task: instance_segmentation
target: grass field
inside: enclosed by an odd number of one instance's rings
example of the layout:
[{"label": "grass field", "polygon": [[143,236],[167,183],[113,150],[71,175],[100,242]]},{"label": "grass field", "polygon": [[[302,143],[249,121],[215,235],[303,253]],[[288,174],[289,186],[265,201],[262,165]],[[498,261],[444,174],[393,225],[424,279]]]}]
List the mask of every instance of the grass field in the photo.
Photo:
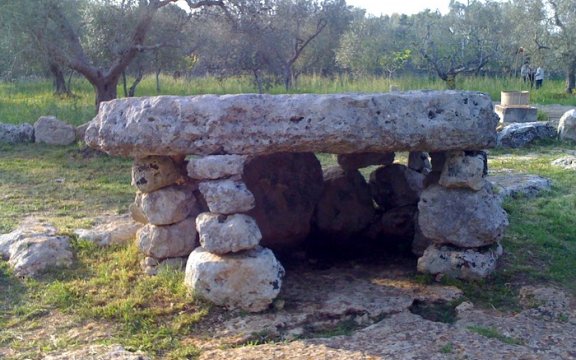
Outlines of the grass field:
[{"label": "grass field", "polygon": [[[18,124],[23,123],[34,123],[41,115],[53,115],[73,125],[80,125],[92,119],[95,113],[94,104],[94,93],[89,83],[81,78],[74,78],[71,84],[74,97],[56,98],[52,93],[51,81],[46,80],[25,81],[9,83],[0,83],[0,123]],[[298,81],[293,93],[382,92],[387,92],[392,85],[403,91],[421,89],[445,89],[444,82],[436,78],[432,79],[424,77],[404,77],[390,81],[382,77],[357,80],[347,77],[328,79],[316,76],[303,76]],[[246,93],[257,92],[250,78],[228,78],[224,79],[210,78],[174,79],[170,77],[161,76],[161,92],[157,95],[155,79],[151,77],[145,77],[137,89],[136,96],[171,95],[224,94]],[[520,79],[500,78],[470,77],[461,76],[457,80],[457,89],[479,91],[489,94],[494,101],[500,101],[500,92],[504,90],[530,90]],[[563,93],[564,82],[560,80],[546,81],[542,89],[531,91],[531,102],[538,104],[555,104],[576,105],[576,97]],[[284,87],[277,85],[268,91],[273,94],[285,93]],[[120,86],[117,92],[121,98],[123,92]]]},{"label": "grass field", "polygon": [[[17,354],[12,359],[39,359],[43,353],[81,343],[81,338],[69,335],[73,330],[98,343],[121,343],[130,350],[142,350],[159,357],[169,359],[195,358],[199,353],[193,339],[202,335],[202,321],[211,317],[218,309],[190,298],[186,293],[180,272],[164,270],[156,277],[143,276],[139,266],[139,255],[135,246],[99,248],[78,238],[71,232],[77,228],[90,226],[94,216],[125,213],[134,196],[134,190],[130,185],[130,160],[93,153],[80,144],[62,147],[33,144],[25,145],[0,145],[0,234],[13,230],[21,219],[30,215],[44,218],[55,224],[61,233],[72,237],[76,258],[74,268],[49,273],[37,279],[18,279],[4,262],[0,260],[0,348],[12,348]],[[492,171],[507,169],[541,175],[553,180],[553,189],[534,199],[510,199],[504,203],[511,222],[503,241],[505,254],[495,275],[484,281],[466,282],[443,279],[442,283],[458,285],[477,306],[508,310],[516,308],[516,292],[522,284],[553,284],[576,295],[576,184],[573,171],[561,170],[550,165],[551,161],[574,149],[574,144],[555,142],[516,150],[491,150],[489,166]],[[37,116],[52,113],[74,124],[80,124],[90,119],[93,112],[90,88],[78,80],[73,88],[77,97],[65,99],[53,98],[48,83],[0,84],[0,122],[33,122]],[[163,79],[165,93],[187,94],[241,92],[254,91],[246,80],[232,79],[219,83],[212,79],[190,81]],[[308,77],[300,82],[302,92],[381,91],[388,88],[388,82],[376,78],[364,88],[348,79],[329,82]],[[499,95],[498,87],[515,88],[519,84],[486,80],[481,91]],[[398,86],[404,89],[443,87],[440,82],[419,84],[416,78]],[[141,94],[152,95],[155,91],[153,79],[146,79],[140,87]],[[561,94],[561,84],[548,82],[542,92]],[[544,103],[559,102],[536,93],[531,100]],[[462,88],[483,82],[462,80]],[[414,282],[433,281],[430,277],[416,276]],[[321,157],[321,161],[328,162],[330,157]],[[564,101],[576,104],[572,97]]]}]

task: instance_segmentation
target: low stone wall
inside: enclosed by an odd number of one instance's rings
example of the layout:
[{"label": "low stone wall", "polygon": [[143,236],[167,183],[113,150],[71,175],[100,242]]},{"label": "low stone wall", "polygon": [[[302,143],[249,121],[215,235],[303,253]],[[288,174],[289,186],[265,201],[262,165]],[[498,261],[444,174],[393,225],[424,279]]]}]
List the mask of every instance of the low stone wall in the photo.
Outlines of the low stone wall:
[{"label": "low stone wall", "polygon": [[[351,239],[371,241],[406,241],[420,257],[418,271],[464,278],[481,278],[494,270],[495,262],[502,251],[498,243],[507,224],[506,215],[486,180],[486,154],[480,150],[495,146],[497,118],[488,96],[476,92],[421,91],[385,94],[287,95],[250,95],[132,98],[103,103],[100,112],[86,130],[86,143],[113,155],[134,157],[132,178],[138,192],[130,210],[135,220],[146,224],[137,235],[138,246],[145,257],[143,264],[150,274],[160,262],[181,264],[187,261],[185,283],[198,295],[224,306],[259,312],[267,308],[280,291],[284,270],[271,250],[291,249],[306,241],[335,247]],[[315,156],[317,152],[337,154],[338,166],[323,170]],[[396,151],[410,151],[408,165],[393,163]],[[367,182],[357,169],[377,165]]]}]

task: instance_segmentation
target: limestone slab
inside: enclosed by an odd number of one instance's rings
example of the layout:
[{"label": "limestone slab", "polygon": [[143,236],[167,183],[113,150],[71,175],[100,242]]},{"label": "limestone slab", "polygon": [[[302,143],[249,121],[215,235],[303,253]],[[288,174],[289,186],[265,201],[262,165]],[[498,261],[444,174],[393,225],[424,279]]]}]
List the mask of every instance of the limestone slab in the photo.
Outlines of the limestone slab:
[{"label": "limestone slab", "polygon": [[137,157],[152,155],[266,154],[280,152],[325,152],[339,154],[364,152],[478,150],[493,147],[496,143],[496,127],[498,119],[489,96],[478,92],[448,91],[413,91],[404,93],[350,94],[333,94],[325,95],[309,94],[287,95],[248,94],[232,95],[205,95],[189,97],[168,96],[118,99],[103,103],[98,114],[86,131],[85,139],[88,145],[102,150],[110,154]]}]

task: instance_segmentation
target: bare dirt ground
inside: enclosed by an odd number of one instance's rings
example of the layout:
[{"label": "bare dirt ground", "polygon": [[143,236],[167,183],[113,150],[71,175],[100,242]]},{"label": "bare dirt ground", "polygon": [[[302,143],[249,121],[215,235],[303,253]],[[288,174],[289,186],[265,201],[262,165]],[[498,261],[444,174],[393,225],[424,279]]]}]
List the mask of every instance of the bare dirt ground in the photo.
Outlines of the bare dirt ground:
[{"label": "bare dirt ground", "polygon": [[[289,265],[282,293],[269,311],[257,314],[249,314],[237,311],[218,311],[209,316],[186,341],[201,349],[200,360],[265,359],[315,360],[386,359],[576,359],[576,311],[574,299],[558,289],[541,286],[524,286],[518,294],[522,309],[516,312],[500,312],[493,309],[477,308],[473,299],[462,298],[462,291],[454,287],[435,284],[423,284],[414,280],[414,258],[392,259],[381,258],[368,261],[343,261],[318,268],[317,264],[303,262]],[[148,359],[148,355],[117,352],[114,347],[93,347],[94,342],[106,338],[106,324],[92,323],[74,327],[64,316],[53,314],[55,321],[49,316],[42,321],[49,326],[32,330],[24,336],[31,338],[58,333],[75,338],[77,345],[73,351],[51,353],[46,359]]]}]

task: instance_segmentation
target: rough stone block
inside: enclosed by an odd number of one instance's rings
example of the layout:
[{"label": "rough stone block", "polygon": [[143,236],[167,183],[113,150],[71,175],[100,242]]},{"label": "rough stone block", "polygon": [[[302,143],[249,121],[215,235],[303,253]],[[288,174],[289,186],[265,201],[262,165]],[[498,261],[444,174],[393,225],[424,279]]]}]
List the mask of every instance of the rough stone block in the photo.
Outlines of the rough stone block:
[{"label": "rough stone block", "polygon": [[439,184],[447,188],[469,188],[476,191],[480,190],[485,186],[486,182],[484,178],[484,158],[481,154],[468,156],[463,150],[458,152],[449,152],[442,172],[439,180]]},{"label": "rough stone block", "polygon": [[255,205],[254,195],[248,190],[245,184],[241,181],[227,180],[220,180],[204,181],[199,184],[199,189],[206,202],[210,212],[220,214],[231,214],[245,212],[251,210]]},{"label": "rough stone block", "polygon": [[154,225],[168,225],[180,222],[190,216],[195,216],[201,212],[201,207],[194,195],[194,187],[191,185],[173,185],[148,193],[137,193],[134,204],[138,209],[132,208],[135,217],[140,218],[140,214],[150,223]]},{"label": "rough stone block", "polygon": [[60,120],[53,116],[42,116],[34,123],[34,135],[36,143],[45,143],[51,145],[68,145],[74,143],[76,139],[76,129],[75,127]]},{"label": "rough stone block", "polygon": [[497,243],[492,246],[479,249],[462,249],[450,246],[434,245],[429,246],[418,260],[418,271],[435,275],[442,274],[461,279],[468,280],[475,280],[484,278],[494,272],[498,258],[503,254],[501,244]]},{"label": "rough stone block", "polygon": [[468,189],[448,189],[438,185],[432,185],[423,191],[418,206],[419,211],[418,222],[423,235],[437,244],[450,244],[464,248],[474,248],[493,244],[501,239],[508,224],[507,215],[501,206],[501,199],[492,193],[490,184],[478,192]]},{"label": "rough stone block", "polygon": [[202,213],[196,219],[196,224],[197,230],[200,236],[200,243],[203,248],[212,253],[219,254],[224,254],[253,248],[258,245],[262,237],[261,233],[256,222],[252,217],[242,214],[227,215],[208,213]]},{"label": "rough stone block", "polygon": [[183,181],[183,176],[181,170],[170,157],[166,156],[148,156],[150,157],[138,158],[135,159],[132,167],[132,185],[136,186],[141,192],[147,193],[155,191],[167,186]]},{"label": "rough stone block", "polygon": [[34,127],[30,124],[21,124],[17,125],[0,123],[0,142],[12,144],[25,143],[34,142]]},{"label": "rough stone block", "polygon": [[196,229],[195,224],[195,217],[189,217],[183,221],[173,225],[159,226],[149,224],[140,229],[137,234],[137,245],[141,252],[147,256],[159,259],[188,256],[192,250],[198,246]]},{"label": "rough stone block", "polygon": [[558,135],[561,140],[567,140],[576,141],[576,109],[572,109],[563,114],[559,122],[558,129]]},{"label": "rough stone block", "polygon": [[187,167],[188,176],[194,179],[203,180],[228,178],[228,177],[240,175],[242,172],[247,156],[237,155],[214,155],[189,159]]},{"label": "rough stone block", "polygon": [[508,124],[513,123],[520,123],[533,122],[537,121],[537,108],[529,106],[509,106],[495,105],[495,111],[500,118],[500,122]]},{"label": "rough stone block", "polygon": [[341,168],[345,170],[355,170],[375,165],[389,165],[393,163],[395,157],[395,153],[391,152],[385,153],[366,153],[344,154],[337,155],[337,161]]},{"label": "rough stone block", "polygon": [[185,284],[195,295],[206,299],[218,305],[233,309],[240,309],[250,312],[257,312],[266,310],[279,293],[285,271],[281,264],[277,260],[271,250],[259,247],[253,249],[225,255],[213,254],[202,248],[195,249],[189,256],[185,274]]}]

